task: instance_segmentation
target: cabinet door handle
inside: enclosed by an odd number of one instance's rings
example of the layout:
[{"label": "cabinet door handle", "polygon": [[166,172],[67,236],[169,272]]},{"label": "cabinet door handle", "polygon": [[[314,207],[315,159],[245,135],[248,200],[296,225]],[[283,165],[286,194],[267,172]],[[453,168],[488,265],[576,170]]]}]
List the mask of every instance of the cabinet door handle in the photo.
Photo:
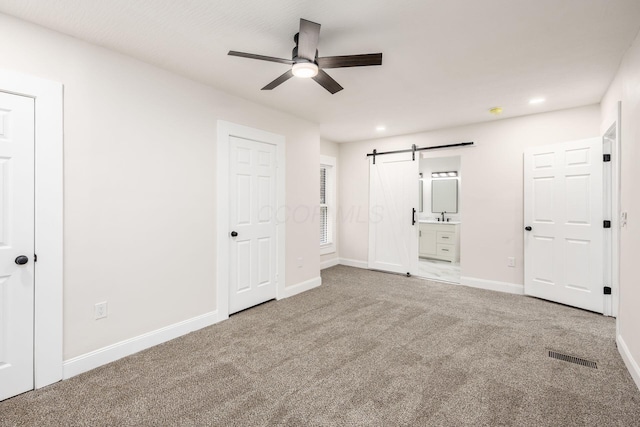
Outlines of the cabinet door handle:
[{"label": "cabinet door handle", "polygon": [[416,221],[416,209],[414,208],[412,208],[412,225],[415,225]]}]

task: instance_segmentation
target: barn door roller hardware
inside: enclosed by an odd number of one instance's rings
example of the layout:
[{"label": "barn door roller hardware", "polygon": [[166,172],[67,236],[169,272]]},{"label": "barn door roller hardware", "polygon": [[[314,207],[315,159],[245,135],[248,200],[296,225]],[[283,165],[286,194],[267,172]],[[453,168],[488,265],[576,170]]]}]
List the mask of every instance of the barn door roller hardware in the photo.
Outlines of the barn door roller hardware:
[{"label": "barn door roller hardware", "polygon": [[412,157],[415,162],[415,155],[416,151],[422,151],[438,149],[446,148],[459,147],[465,146],[474,145],[474,142],[461,142],[463,143],[458,143],[435,146],[423,147],[417,147],[414,143],[410,149],[398,150],[383,152],[378,152],[375,148],[372,153],[367,153],[366,156],[369,157],[373,156],[373,164],[375,164],[376,155],[377,156],[389,154],[404,153],[412,153]]}]

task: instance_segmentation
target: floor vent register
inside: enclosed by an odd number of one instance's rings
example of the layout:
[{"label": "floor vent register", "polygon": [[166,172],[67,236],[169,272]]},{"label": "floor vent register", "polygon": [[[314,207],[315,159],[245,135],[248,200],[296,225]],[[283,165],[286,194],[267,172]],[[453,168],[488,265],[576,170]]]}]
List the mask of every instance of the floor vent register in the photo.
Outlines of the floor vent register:
[{"label": "floor vent register", "polygon": [[584,366],[595,369],[597,369],[597,362],[591,361],[573,356],[549,350],[548,352],[548,356],[555,359]]}]

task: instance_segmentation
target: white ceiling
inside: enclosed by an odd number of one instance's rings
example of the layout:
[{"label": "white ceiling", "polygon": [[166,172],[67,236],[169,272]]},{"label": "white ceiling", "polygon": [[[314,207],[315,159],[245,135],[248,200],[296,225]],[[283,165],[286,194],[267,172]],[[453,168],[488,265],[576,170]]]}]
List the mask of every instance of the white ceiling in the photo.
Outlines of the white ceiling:
[{"label": "white ceiling", "polygon": [[[182,0],[0,0],[0,11],[140,59],[258,103],[279,109],[320,124],[322,137],[341,142],[403,134],[495,119],[486,110],[497,105],[504,108],[503,118],[598,103],[615,74],[624,53],[640,29],[640,1],[636,0],[327,0]],[[322,24],[319,46],[320,56],[383,52],[383,66],[336,69],[327,70],[345,89],[333,96],[312,80],[292,79],[270,92],[259,89],[288,69],[286,65],[226,56],[229,49],[290,59],[300,17]],[[541,95],[547,102],[532,107],[527,100]],[[376,133],[375,127],[384,124],[388,130]]]}]

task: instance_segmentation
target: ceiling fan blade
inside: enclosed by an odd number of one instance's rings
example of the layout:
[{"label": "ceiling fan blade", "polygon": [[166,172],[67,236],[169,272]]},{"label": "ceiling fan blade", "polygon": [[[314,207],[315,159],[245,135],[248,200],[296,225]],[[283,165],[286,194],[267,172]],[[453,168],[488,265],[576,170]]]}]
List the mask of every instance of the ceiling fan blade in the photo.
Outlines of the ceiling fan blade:
[{"label": "ceiling fan blade", "polygon": [[336,81],[320,68],[317,75],[312,78],[332,94],[334,94],[344,89]]},{"label": "ceiling fan blade", "polygon": [[382,53],[375,53],[373,54],[365,54],[341,56],[323,57],[316,59],[320,68],[337,68],[350,67],[369,66],[382,65]]},{"label": "ceiling fan blade", "polygon": [[311,62],[315,61],[317,47],[319,39],[319,34],[321,25],[304,19],[300,19],[300,27],[298,37],[298,57],[309,60]]},{"label": "ceiling fan blade", "polygon": [[260,60],[281,63],[290,65],[294,64],[292,60],[285,59],[273,57],[260,55],[241,52],[233,51],[229,51],[227,55],[241,57]]},{"label": "ceiling fan blade", "polygon": [[289,70],[283,74],[270,83],[261,89],[264,90],[271,90],[278,86],[292,77],[293,77],[293,74],[291,70]]}]

